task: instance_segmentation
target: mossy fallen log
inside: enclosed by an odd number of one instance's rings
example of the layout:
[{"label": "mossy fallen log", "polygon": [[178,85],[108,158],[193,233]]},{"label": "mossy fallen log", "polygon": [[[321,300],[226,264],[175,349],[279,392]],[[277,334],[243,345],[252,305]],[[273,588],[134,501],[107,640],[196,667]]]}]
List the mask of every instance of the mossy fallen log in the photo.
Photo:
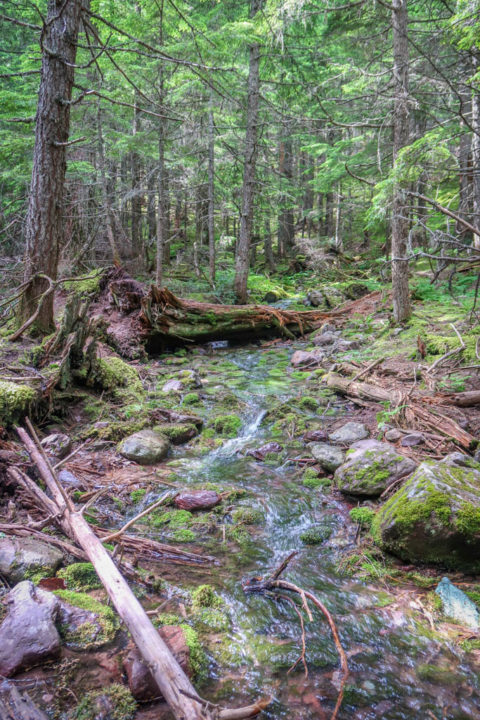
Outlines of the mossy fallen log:
[{"label": "mossy fallen log", "polygon": [[283,310],[263,305],[225,305],[205,303],[179,298],[165,288],[160,289],[152,286],[149,293],[141,299],[141,320],[145,329],[147,351],[154,352],[168,345],[173,345],[221,340],[250,340],[258,337],[275,336],[284,336],[291,339],[296,336],[311,332],[320,326],[326,319],[342,314],[343,310],[328,312],[315,310],[303,311]]}]

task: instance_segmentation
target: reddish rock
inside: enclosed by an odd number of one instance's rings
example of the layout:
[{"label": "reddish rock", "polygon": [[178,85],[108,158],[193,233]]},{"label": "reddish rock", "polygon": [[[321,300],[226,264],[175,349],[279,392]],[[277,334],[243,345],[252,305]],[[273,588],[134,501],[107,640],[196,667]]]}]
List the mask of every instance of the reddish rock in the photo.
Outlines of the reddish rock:
[{"label": "reddish rock", "polygon": [[312,367],[320,362],[323,358],[323,353],[318,351],[308,352],[299,350],[294,352],[291,358],[290,362],[293,367]]},{"label": "reddish rock", "polygon": [[0,676],[9,677],[19,671],[38,664],[59,655],[61,646],[60,637],[55,625],[58,603],[58,599],[52,594],[37,588],[29,581],[25,581],[18,584],[11,590],[6,599],[8,610],[6,617],[0,627]]},{"label": "reddish rock", "polygon": [[247,451],[246,454],[252,456],[259,461],[263,461],[268,453],[277,453],[283,451],[283,446],[276,442],[270,442],[257,449]]},{"label": "reddish rock", "polygon": [[312,431],[309,431],[304,434],[303,438],[304,442],[315,442],[324,441],[328,439],[327,433],[321,430],[316,430]]},{"label": "reddish rock", "polygon": [[207,510],[213,508],[221,502],[221,497],[216,491],[200,490],[198,491],[189,491],[181,493],[174,498],[174,503],[177,508],[190,511],[201,510]]},{"label": "reddish rock", "polygon": [[[135,699],[144,702],[157,698],[163,698],[160,693],[148,667],[143,661],[137,647],[133,647],[128,653],[123,663],[124,669],[127,675],[129,688]],[[190,659],[189,649],[186,642],[185,635],[182,628],[178,626],[165,626],[158,629],[159,634],[166,643],[184,671],[188,676],[192,675],[189,659]]]}]

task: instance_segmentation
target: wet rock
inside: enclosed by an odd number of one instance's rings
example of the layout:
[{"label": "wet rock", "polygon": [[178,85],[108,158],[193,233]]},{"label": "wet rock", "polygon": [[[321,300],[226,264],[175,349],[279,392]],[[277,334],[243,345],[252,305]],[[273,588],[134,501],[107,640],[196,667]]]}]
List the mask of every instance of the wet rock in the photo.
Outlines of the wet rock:
[{"label": "wet rock", "polygon": [[174,379],[170,379],[164,384],[162,388],[162,392],[167,393],[173,392],[174,393],[180,393],[183,391],[184,387],[181,381]]},{"label": "wet rock", "polygon": [[324,443],[314,443],[309,445],[309,448],[312,455],[317,461],[322,468],[329,472],[333,472],[345,462],[345,454],[340,448]]},{"label": "wet rock", "polygon": [[415,446],[425,443],[425,438],[423,434],[419,432],[411,433],[403,436],[400,444],[404,447],[408,447]]},{"label": "wet rock", "polygon": [[480,617],[477,609],[475,605],[466,594],[454,585],[447,577],[443,577],[435,591],[442,601],[442,607],[444,615],[458,623],[476,629],[480,626]]},{"label": "wet rock", "polygon": [[207,510],[213,508],[221,502],[221,497],[216,491],[200,490],[196,491],[184,492],[176,496],[173,501],[175,506],[181,509],[190,511],[201,510]]},{"label": "wet rock", "polygon": [[306,299],[308,304],[314,307],[318,307],[325,304],[325,298],[322,292],[318,291],[308,291]]},{"label": "wet rock", "polygon": [[40,443],[46,452],[55,456],[61,459],[67,456],[72,450],[72,441],[66,434],[60,433],[54,433],[44,438]]},{"label": "wet rock", "polygon": [[405,483],[380,509],[374,519],[372,530],[376,541],[384,548],[405,560],[436,563],[449,567],[476,572],[480,571],[480,464],[459,453],[454,453],[441,461],[426,461],[420,464],[416,471]]},{"label": "wet rock", "polygon": [[101,618],[98,613],[74,606],[60,600],[58,600],[57,625],[61,629],[62,637],[66,646],[78,650],[91,649],[105,644],[106,637],[105,632],[105,628]]},{"label": "wet rock", "polygon": [[394,428],[387,430],[385,434],[385,439],[390,442],[396,442],[402,438],[402,434],[398,429]]},{"label": "wet rock", "polygon": [[351,444],[367,438],[369,435],[369,430],[363,423],[355,422],[349,422],[328,436],[331,442],[338,443]]},{"label": "wet rock", "polygon": [[63,555],[61,551],[54,547],[36,539],[28,538],[2,537],[0,541],[0,574],[12,584],[16,583],[37,573],[42,573],[46,576],[53,575],[63,560]]},{"label": "wet rock", "polygon": [[299,350],[294,352],[291,358],[290,362],[293,367],[313,366],[319,363],[323,358],[323,353],[316,351],[308,352]]},{"label": "wet rock", "polygon": [[305,443],[312,442],[319,442],[327,440],[328,436],[326,432],[322,430],[315,430],[313,431],[309,431],[304,434],[303,439]]},{"label": "wet rock", "polygon": [[373,440],[363,440],[354,444],[348,453],[347,460],[335,473],[335,479],[337,486],[342,492],[350,495],[374,497],[379,496],[390,484],[414,471],[416,466],[414,461],[399,454],[391,445]]},{"label": "wet rock", "polygon": [[[139,652],[136,647],[132,647],[125,659],[123,665],[127,675],[129,688],[134,698],[142,702],[162,697],[148,667],[143,661]],[[166,643],[186,674],[191,676],[192,674],[190,663],[190,652],[188,647],[183,629],[179,626],[164,626],[158,630],[159,634]]]},{"label": "wet rock", "polygon": [[58,474],[58,478],[63,486],[69,487],[75,489],[82,490],[86,489],[83,484],[73,473],[65,469],[61,469]]},{"label": "wet rock", "polygon": [[346,352],[350,350],[358,349],[360,347],[360,343],[355,340],[347,341],[349,340],[340,339],[335,346],[335,352]]},{"label": "wet rock", "polygon": [[257,449],[248,450],[246,454],[253,457],[259,461],[263,461],[268,454],[281,452],[283,450],[283,446],[276,442],[269,442]]},{"label": "wet rock", "polygon": [[154,432],[158,432],[168,438],[174,445],[185,443],[197,436],[199,431],[196,425],[188,423],[177,423],[169,424],[161,424],[154,427]]},{"label": "wet rock", "polygon": [[316,334],[313,340],[313,344],[317,346],[324,346],[333,344],[338,338],[338,334],[330,331],[328,331],[320,334]]},{"label": "wet rock", "polygon": [[163,435],[152,430],[142,430],[126,438],[118,445],[118,452],[124,457],[140,464],[151,465],[159,462],[166,457],[170,446],[168,439]]},{"label": "wet rock", "polygon": [[20,582],[8,595],[6,601],[8,609],[7,614],[0,628],[0,674],[8,678],[21,670],[41,663],[48,659],[58,656],[61,644],[60,637],[55,625],[58,602],[57,598],[52,594],[35,587],[31,581]]}]

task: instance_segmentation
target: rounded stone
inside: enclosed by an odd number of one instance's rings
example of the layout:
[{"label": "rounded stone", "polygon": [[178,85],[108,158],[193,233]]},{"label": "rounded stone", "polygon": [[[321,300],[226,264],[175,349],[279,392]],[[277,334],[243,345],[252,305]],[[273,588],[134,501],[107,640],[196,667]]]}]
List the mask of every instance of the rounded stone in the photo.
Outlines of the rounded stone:
[{"label": "rounded stone", "polygon": [[118,446],[118,451],[123,457],[143,465],[152,465],[158,463],[166,457],[170,446],[168,439],[162,435],[151,430],[142,430],[124,439]]}]

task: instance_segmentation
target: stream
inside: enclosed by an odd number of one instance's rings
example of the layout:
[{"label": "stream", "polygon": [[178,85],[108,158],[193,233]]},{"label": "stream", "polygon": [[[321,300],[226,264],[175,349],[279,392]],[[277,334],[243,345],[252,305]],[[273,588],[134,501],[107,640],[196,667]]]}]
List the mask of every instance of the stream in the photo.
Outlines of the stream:
[{"label": "stream", "polygon": [[[418,589],[404,585],[364,582],[342,573],[338,566],[343,553],[355,547],[357,529],[347,514],[352,505],[330,488],[310,489],[302,485],[298,466],[287,458],[303,457],[306,450],[290,449],[291,437],[272,437],[267,411],[274,405],[308,392],[307,382],[288,370],[288,357],[292,348],[280,351],[284,362],[279,364],[279,351],[251,348],[215,349],[215,361],[235,369],[205,379],[204,417],[211,414],[214,395],[224,387],[243,402],[241,433],[200,457],[187,447],[176,448],[172,467],[184,487],[205,483],[220,483],[244,488],[263,512],[265,521],[253,531],[252,541],[237,552],[217,538],[205,541],[205,551],[218,556],[220,566],[208,576],[193,580],[213,584],[222,597],[231,622],[230,629],[211,644],[209,678],[200,690],[204,696],[230,707],[272,694],[274,700],[265,713],[265,718],[304,720],[330,718],[337,698],[341,680],[338,658],[326,620],[314,609],[314,623],[306,622],[308,678],[301,663],[291,673],[287,672],[301,652],[301,633],[297,615],[288,605],[260,595],[243,593],[241,580],[273,570],[291,550],[300,550],[283,576],[318,595],[332,613],[349,660],[350,673],[338,718],[342,720],[446,718],[453,720],[480,717],[480,679],[474,658],[439,634],[423,610]],[[272,440],[278,440],[286,449],[279,466],[258,462],[245,452]],[[344,418],[346,423],[356,412],[349,403],[335,397],[317,411],[327,423]],[[321,545],[303,545],[300,536],[310,527],[325,528],[325,540]],[[199,368],[206,358],[193,360]],[[146,500],[149,504],[158,494],[150,494]],[[311,415],[306,415],[307,430]]]}]

